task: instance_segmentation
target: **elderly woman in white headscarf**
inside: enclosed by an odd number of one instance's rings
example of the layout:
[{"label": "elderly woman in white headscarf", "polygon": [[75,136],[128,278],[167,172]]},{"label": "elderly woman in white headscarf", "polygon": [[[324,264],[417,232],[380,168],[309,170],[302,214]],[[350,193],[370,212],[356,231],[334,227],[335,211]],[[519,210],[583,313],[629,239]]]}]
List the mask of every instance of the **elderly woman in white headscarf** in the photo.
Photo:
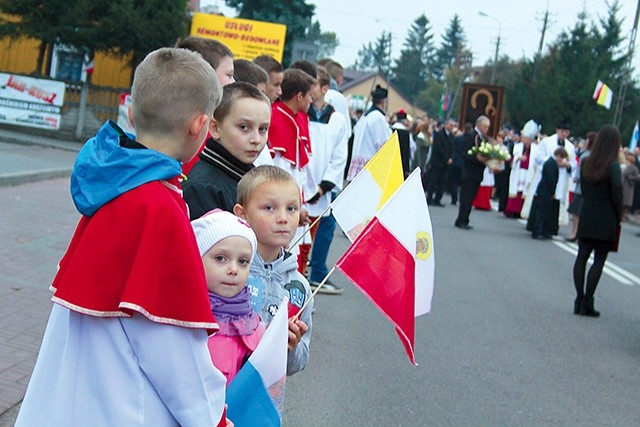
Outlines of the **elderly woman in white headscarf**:
[{"label": "elderly woman in white headscarf", "polygon": [[[520,218],[523,207],[527,184],[533,183],[534,173],[534,162],[530,161],[535,153],[537,146],[535,142],[539,129],[538,123],[530,119],[525,125],[521,132],[520,142],[514,145],[512,161],[512,166],[509,183],[509,196],[506,207],[504,211],[504,215],[511,218]],[[534,153],[530,152],[534,149]]]}]

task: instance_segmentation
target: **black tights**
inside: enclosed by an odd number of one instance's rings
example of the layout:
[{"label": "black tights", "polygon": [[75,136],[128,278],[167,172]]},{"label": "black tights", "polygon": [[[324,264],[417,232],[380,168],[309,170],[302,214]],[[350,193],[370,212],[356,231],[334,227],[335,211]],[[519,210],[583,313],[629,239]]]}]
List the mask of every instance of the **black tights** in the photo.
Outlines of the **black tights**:
[{"label": "black tights", "polygon": [[[574,283],[578,298],[586,295],[586,297],[593,297],[602,273],[607,256],[609,251],[605,249],[593,248],[582,245],[579,245],[578,253],[574,264],[573,273]],[[586,269],[586,265],[592,251],[594,251],[594,261],[587,275],[586,290],[585,292],[584,281]]]}]

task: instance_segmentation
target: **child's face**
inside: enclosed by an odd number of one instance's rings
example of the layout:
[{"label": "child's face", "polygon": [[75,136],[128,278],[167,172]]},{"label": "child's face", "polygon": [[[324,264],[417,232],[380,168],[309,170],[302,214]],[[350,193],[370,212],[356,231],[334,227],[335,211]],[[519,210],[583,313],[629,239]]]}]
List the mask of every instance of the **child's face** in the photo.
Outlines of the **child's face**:
[{"label": "child's face", "polygon": [[202,258],[204,266],[208,290],[215,294],[227,298],[231,298],[241,292],[245,285],[249,273],[252,254],[252,250],[251,245],[247,239],[239,236],[230,236],[221,240],[214,245],[204,254]]},{"label": "child's face", "polygon": [[234,75],[234,71],[233,58],[226,56],[221,59],[215,71],[221,85],[221,86],[225,86],[235,82]]},{"label": "child's face", "polygon": [[254,190],[244,206],[236,205],[239,210],[234,212],[239,216],[249,222],[257,237],[259,252],[266,262],[276,258],[282,247],[287,247],[294,236],[299,221],[300,209],[300,190],[294,182],[273,182],[260,183]]},{"label": "child's face", "polygon": [[265,101],[249,98],[237,98],[233,103],[228,114],[222,121],[212,120],[210,131],[213,138],[219,141],[222,146],[234,157],[244,164],[250,164],[254,162],[266,144],[271,114],[271,108]]},{"label": "child's face", "polygon": [[282,95],[282,91],[281,86],[283,78],[283,72],[269,72],[269,80],[266,86],[265,93],[272,103],[273,103]]}]

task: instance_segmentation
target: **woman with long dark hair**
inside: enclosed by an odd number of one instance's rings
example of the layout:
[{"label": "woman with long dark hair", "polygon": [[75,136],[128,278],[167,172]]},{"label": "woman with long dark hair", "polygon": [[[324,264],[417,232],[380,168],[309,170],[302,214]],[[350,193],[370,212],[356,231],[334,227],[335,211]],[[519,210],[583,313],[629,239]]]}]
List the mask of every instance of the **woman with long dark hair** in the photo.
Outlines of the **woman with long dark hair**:
[{"label": "woman with long dark hair", "polygon": [[[586,158],[581,166],[580,179],[583,201],[577,233],[579,250],[574,264],[573,275],[577,295],[574,305],[574,313],[597,318],[600,314],[594,307],[594,295],[609,251],[616,247],[619,236],[617,230],[620,224],[622,211],[622,186],[621,169],[618,159],[618,154],[621,149],[621,136],[619,130],[614,125],[605,125],[600,130],[591,149],[591,154]],[[586,264],[592,252],[594,252],[594,261],[588,273],[585,287]]]}]

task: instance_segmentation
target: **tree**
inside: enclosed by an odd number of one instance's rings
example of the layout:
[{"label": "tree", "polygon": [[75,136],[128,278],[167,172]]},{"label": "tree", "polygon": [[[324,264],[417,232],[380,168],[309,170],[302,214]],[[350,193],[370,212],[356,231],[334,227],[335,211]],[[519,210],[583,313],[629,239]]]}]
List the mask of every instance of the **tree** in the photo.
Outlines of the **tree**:
[{"label": "tree", "polygon": [[437,50],[434,68],[434,76],[437,78],[443,78],[447,67],[452,65],[455,59],[459,56],[461,51],[464,50],[466,43],[466,37],[461,22],[460,17],[455,13],[442,37],[442,42],[441,47]]},{"label": "tree", "polygon": [[416,98],[417,94],[426,87],[427,80],[431,77],[433,64],[433,57],[435,49],[432,43],[433,36],[429,22],[424,14],[416,18],[409,30],[400,54],[392,70],[393,74],[393,81],[404,94],[408,94],[412,98]]},{"label": "tree", "polygon": [[178,38],[186,34],[187,24],[186,4],[185,0],[48,0],[22,0],[18,1],[0,0],[0,12],[11,16],[0,20],[0,35],[16,38],[26,37],[40,40],[40,46],[36,72],[41,75],[45,50],[55,44],[70,46],[92,58],[96,51],[115,53],[121,55],[131,55],[133,68],[139,63],[147,53],[160,47],[173,45]]},{"label": "tree", "polygon": [[23,38],[32,38],[40,41],[37,63],[34,74],[39,75],[43,74],[44,57],[46,50],[56,43],[67,44],[81,48],[88,44],[87,40],[93,39],[99,44],[103,43],[95,31],[97,17],[104,16],[107,2],[94,2],[87,0],[68,1],[64,0],[24,0],[18,1],[0,0],[0,36],[16,39]]},{"label": "tree", "polygon": [[308,30],[305,36],[305,41],[313,43],[318,47],[318,58],[331,57],[339,43],[335,32],[322,32],[319,21],[314,21]]},{"label": "tree", "polygon": [[130,56],[130,63],[133,71],[148,53],[162,47],[173,46],[178,38],[182,37],[188,33],[188,17],[185,0],[111,0],[107,14],[103,19],[105,30],[103,34],[109,39],[114,40],[109,48],[113,53],[123,56]]},{"label": "tree", "polygon": [[287,65],[290,61],[292,45],[295,40],[305,40],[306,33],[311,24],[315,8],[314,4],[309,4],[304,0],[271,1],[263,0],[225,0],[227,6],[235,8],[238,12],[240,18],[250,19],[285,24],[287,27],[283,62]]},{"label": "tree", "polygon": [[376,71],[388,78],[390,76],[391,54],[391,33],[383,32],[376,40],[374,45],[370,42],[359,50],[356,61],[353,67],[357,70],[364,71]]},{"label": "tree", "polygon": [[[609,8],[606,18],[600,20],[599,25],[589,20],[586,12],[579,13],[573,28],[560,34],[550,46],[548,54],[522,64],[517,78],[505,85],[509,103],[509,116],[513,123],[524,124],[528,119],[533,118],[542,123],[545,132],[553,133],[556,123],[561,120],[569,120],[572,124],[572,134],[583,135],[590,130],[596,130],[613,119],[613,111],[605,109],[594,102],[592,97],[597,81],[602,80],[614,90],[620,85],[625,55],[620,54],[622,41],[620,34],[621,21],[617,17],[619,7],[616,1]],[[621,127],[622,134],[629,134],[636,119],[634,111],[623,116]],[[628,88],[629,101],[637,103],[638,89],[632,84]]]}]

